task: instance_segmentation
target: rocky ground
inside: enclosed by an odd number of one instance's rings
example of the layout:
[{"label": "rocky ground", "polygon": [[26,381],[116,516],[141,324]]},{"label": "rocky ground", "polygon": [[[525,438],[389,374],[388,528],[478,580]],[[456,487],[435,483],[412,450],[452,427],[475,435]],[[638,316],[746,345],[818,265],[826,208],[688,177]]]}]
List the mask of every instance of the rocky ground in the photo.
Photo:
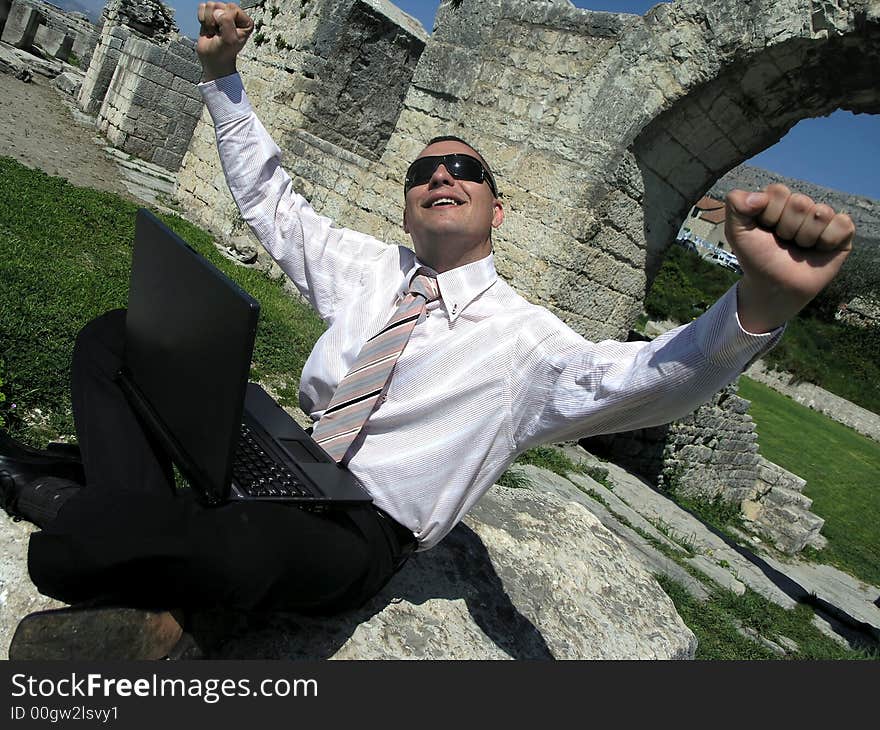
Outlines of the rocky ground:
[{"label": "rocky ground", "polygon": [[97,134],[93,121],[83,116],[80,121],[75,117],[49,79],[36,74],[28,84],[10,75],[0,74],[0,94],[5,102],[0,107],[0,155],[11,157],[30,167],[40,169],[52,175],[65,177],[73,184],[107,191],[126,196],[128,192],[121,180],[117,166],[111,157],[101,150],[105,144]]},{"label": "rocky ground", "polygon": [[[720,586],[741,596],[749,588],[787,610],[804,601],[815,607],[814,625],[843,646],[868,646],[880,643],[880,589],[862,583],[833,568],[779,555],[744,533],[739,545],[719,535],[633,474],[595,458],[575,444],[557,446],[573,462],[608,471],[602,482],[575,471],[565,477],[535,466],[515,467],[528,479],[528,488],[493,487],[461,525],[434,550],[415,556],[375,599],[359,610],[327,620],[291,614],[248,615],[233,612],[197,614],[192,625],[199,643],[211,658],[363,659],[398,658],[460,659],[513,658],[693,658],[697,642],[649,574],[670,577],[701,602]],[[36,593],[26,574],[27,538],[33,527],[0,514],[0,548],[4,556],[0,577],[0,652],[5,651],[20,616],[59,604]],[[800,647],[789,637],[741,627],[741,634],[782,657],[797,654]]]},{"label": "rocky ground", "polygon": [[[36,70],[43,66],[33,66],[34,72],[27,83],[11,74],[0,73],[0,97],[5,101],[0,107],[0,155],[11,157],[26,165],[66,179],[75,185],[108,191],[137,202],[163,207],[173,194],[175,175],[155,165],[131,158],[126,154],[112,148],[96,129],[95,118],[81,113],[76,106],[73,97],[57,89],[50,78]],[[0,58],[22,59],[25,53],[0,43]],[[77,70],[65,64],[66,71],[75,77],[83,75]]]}]

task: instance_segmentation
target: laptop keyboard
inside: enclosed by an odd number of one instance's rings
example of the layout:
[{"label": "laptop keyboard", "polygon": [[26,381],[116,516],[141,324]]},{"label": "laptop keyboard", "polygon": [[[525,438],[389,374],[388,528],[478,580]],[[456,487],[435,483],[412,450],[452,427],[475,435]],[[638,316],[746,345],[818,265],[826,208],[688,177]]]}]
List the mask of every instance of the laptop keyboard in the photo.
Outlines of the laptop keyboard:
[{"label": "laptop keyboard", "polygon": [[250,495],[256,497],[300,497],[308,499],[313,497],[298,478],[285,466],[277,461],[260,446],[249,427],[242,423],[240,438],[233,463],[233,476],[238,486]]}]

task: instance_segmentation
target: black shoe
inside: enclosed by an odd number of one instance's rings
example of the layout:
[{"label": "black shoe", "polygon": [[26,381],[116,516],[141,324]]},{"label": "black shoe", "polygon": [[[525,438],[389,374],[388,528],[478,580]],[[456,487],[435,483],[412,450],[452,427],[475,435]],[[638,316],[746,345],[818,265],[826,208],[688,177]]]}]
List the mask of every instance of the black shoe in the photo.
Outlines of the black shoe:
[{"label": "black shoe", "polygon": [[70,608],[39,612],[27,615],[18,625],[9,648],[9,660],[79,660],[96,661],[111,660],[198,659],[201,655],[192,637],[183,630],[181,620],[169,612],[104,606],[106,607]]},{"label": "black shoe", "polygon": [[81,463],[65,459],[13,456],[0,453],[0,506],[12,517],[26,519],[41,527],[51,521],[63,502],[83,485],[85,480]]}]

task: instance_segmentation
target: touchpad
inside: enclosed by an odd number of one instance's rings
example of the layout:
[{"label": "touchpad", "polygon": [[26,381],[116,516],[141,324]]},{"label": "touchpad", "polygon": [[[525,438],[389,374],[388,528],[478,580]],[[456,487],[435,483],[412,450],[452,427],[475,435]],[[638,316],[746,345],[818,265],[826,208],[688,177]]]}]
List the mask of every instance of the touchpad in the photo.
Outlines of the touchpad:
[{"label": "touchpad", "polygon": [[316,463],[320,461],[300,440],[288,439],[279,438],[278,441],[295,460],[300,463]]}]

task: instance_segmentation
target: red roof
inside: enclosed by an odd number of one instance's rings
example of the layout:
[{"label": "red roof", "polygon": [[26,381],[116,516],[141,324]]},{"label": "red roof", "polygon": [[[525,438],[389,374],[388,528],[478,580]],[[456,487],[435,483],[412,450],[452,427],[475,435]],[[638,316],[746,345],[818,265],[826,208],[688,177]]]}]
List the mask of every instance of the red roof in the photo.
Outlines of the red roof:
[{"label": "red roof", "polygon": [[724,222],[726,218],[726,207],[725,203],[707,196],[703,196],[694,207],[700,211],[700,218],[714,224],[719,224]]}]

